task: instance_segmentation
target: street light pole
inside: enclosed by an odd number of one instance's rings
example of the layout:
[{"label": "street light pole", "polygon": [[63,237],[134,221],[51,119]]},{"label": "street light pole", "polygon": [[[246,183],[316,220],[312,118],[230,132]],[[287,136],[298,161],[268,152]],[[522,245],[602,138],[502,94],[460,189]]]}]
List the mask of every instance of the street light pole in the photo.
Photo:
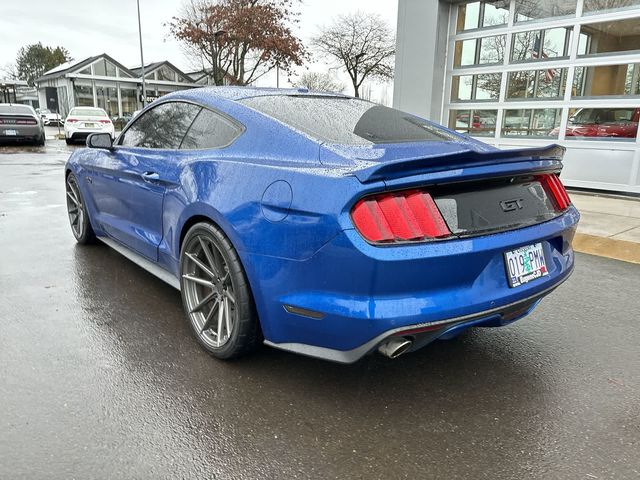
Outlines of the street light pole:
[{"label": "street light pole", "polygon": [[140,52],[141,64],[142,86],[142,107],[144,108],[146,104],[146,92],[145,71],[144,64],[143,49],[141,27],[140,4],[140,0],[137,0],[137,13],[138,17],[139,37]]}]

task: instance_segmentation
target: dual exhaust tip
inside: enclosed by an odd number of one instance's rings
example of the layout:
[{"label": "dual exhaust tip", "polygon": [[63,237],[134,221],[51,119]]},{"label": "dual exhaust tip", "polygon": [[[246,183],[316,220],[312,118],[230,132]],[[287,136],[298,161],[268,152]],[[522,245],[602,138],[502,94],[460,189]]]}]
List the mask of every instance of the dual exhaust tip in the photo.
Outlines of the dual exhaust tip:
[{"label": "dual exhaust tip", "polygon": [[387,357],[392,359],[396,358],[410,350],[410,349],[413,344],[413,340],[409,338],[405,337],[392,337],[381,344],[378,348],[379,353]]}]

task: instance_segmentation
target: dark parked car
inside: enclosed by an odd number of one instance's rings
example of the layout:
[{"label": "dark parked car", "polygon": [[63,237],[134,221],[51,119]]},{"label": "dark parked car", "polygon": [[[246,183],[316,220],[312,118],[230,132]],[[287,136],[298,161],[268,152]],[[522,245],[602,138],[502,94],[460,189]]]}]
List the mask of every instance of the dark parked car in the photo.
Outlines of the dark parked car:
[{"label": "dark parked car", "polygon": [[26,105],[14,104],[0,104],[0,143],[17,142],[25,142],[34,143],[38,145],[45,145],[45,138],[44,127],[39,116],[32,107]]}]

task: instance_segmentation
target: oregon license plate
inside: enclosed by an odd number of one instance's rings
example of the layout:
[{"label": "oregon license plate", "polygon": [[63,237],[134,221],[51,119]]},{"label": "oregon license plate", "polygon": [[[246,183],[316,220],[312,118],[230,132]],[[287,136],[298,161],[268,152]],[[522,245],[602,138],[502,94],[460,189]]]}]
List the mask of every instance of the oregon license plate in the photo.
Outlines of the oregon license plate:
[{"label": "oregon license plate", "polygon": [[8,136],[17,136],[17,131],[15,130],[5,130],[5,135]]},{"label": "oregon license plate", "polygon": [[524,284],[541,277],[548,275],[542,243],[525,246],[518,249],[506,252],[504,254],[508,278],[510,287],[516,287]]}]

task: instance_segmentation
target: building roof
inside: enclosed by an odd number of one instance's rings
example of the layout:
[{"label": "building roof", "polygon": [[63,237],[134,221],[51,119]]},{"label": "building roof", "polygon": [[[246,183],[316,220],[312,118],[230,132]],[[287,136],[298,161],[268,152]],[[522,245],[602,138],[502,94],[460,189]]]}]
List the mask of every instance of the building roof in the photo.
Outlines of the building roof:
[{"label": "building roof", "polygon": [[85,58],[81,60],[75,60],[68,62],[62,64],[44,73],[42,76],[35,80],[36,83],[66,75],[69,73],[84,69],[89,65],[101,58],[105,59],[117,66],[117,67],[133,77],[136,75],[129,69],[105,53],[103,53],[98,55]]},{"label": "building roof", "polygon": [[[184,72],[168,61],[164,60],[165,61],[153,62],[148,64],[144,66],[145,72],[145,76],[161,67],[165,65],[169,67],[173,70],[177,72],[182,76],[187,79],[192,79],[192,77]],[[142,75],[142,67],[138,66],[130,69],[135,75],[140,76]]]}]

